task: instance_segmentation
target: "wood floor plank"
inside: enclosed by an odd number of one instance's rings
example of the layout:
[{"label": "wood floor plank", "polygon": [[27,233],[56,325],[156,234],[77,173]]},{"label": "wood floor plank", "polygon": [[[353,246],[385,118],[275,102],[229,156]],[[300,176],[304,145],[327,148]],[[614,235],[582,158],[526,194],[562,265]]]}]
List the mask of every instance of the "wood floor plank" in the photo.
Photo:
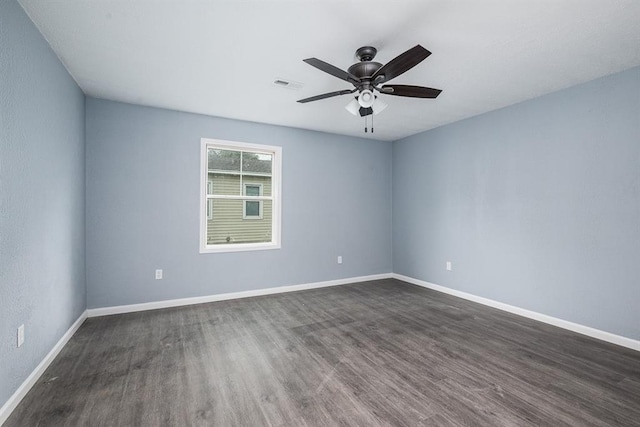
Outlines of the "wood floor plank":
[{"label": "wood floor plank", "polygon": [[313,290],[88,319],[76,333],[6,422],[6,427],[23,426],[399,426],[640,426],[640,353],[454,297],[389,279]]}]

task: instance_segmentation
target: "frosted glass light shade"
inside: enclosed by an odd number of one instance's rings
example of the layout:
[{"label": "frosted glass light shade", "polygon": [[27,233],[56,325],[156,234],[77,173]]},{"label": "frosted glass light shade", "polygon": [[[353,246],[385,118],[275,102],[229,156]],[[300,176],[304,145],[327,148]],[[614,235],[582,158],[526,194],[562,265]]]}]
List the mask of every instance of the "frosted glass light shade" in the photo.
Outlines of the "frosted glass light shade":
[{"label": "frosted glass light shade", "polygon": [[355,97],[350,103],[345,106],[345,109],[349,112],[354,115],[358,115],[360,105]]},{"label": "frosted glass light shade", "polygon": [[383,101],[378,97],[376,97],[372,107],[374,114],[376,115],[383,111],[388,105],[388,104]]}]

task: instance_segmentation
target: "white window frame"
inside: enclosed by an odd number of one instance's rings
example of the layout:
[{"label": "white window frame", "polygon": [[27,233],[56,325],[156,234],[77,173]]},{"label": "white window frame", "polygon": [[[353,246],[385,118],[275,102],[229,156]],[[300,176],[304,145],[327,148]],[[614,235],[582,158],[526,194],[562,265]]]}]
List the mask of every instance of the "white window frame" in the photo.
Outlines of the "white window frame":
[{"label": "white window frame", "polygon": [[[257,202],[259,203],[259,212],[257,216],[248,216],[246,213],[246,206],[247,202],[252,202],[257,200],[245,199],[243,201],[243,219],[248,220],[263,220],[263,199],[261,198]],[[255,187],[259,187],[259,197],[263,196],[263,187],[262,183],[243,182],[243,193],[246,197],[246,187],[249,186]]]},{"label": "white window frame", "polygon": [[[277,249],[281,248],[281,211],[282,171],[282,147],[242,142],[202,138],[201,143],[200,203],[200,253],[218,253]],[[258,197],[241,195],[207,195],[208,169],[208,148],[250,152],[260,154],[268,154],[272,156],[271,190],[271,196],[258,196],[260,200],[270,200],[272,205],[272,238],[271,242],[249,243],[207,244],[207,206],[208,200],[225,199],[245,200]],[[260,212],[262,218],[262,202]],[[245,212],[243,202],[243,217]],[[244,192],[244,185],[241,190]]]}]

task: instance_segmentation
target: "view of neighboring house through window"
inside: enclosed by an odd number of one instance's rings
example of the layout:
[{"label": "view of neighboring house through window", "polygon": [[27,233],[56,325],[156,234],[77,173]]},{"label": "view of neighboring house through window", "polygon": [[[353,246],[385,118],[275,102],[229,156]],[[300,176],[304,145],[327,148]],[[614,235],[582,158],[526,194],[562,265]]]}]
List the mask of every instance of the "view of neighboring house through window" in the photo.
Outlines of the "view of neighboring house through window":
[{"label": "view of neighboring house through window", "polygon": [[278,248],[280,240],[280,191],[281,147],[276,147],[234,142],[202,139],[202,189],[201,252],[218,252]]}]

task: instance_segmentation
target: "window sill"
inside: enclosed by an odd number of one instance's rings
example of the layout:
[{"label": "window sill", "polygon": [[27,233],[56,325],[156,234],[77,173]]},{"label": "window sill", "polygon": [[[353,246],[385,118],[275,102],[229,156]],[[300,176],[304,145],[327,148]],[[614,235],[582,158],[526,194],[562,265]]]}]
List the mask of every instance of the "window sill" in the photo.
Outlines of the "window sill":
[{"label": "window sill", "polygon": [[211,253],[216,253],[239,252],[251,251],[266,250],[280,249],[280,244],[272,242],[268,242],[264,243],[257,243],[235,244],[231,243],[227,244],[207,245],[200,248],[200,254]]}]

